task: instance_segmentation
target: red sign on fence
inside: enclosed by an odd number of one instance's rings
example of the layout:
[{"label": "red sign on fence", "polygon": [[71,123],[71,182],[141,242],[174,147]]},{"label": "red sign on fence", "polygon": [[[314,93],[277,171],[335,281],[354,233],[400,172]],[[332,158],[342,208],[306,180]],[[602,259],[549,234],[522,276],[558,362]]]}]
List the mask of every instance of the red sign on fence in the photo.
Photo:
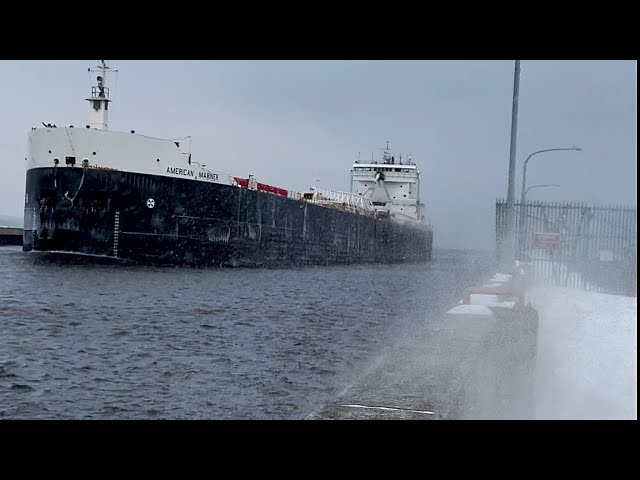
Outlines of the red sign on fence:
[{"label": "red sign on fence", "polygon": [[551,251],[555,251],[560,250],[561,238],[559,233],[533,233],[533,247],[536,248],[543,249]]}]

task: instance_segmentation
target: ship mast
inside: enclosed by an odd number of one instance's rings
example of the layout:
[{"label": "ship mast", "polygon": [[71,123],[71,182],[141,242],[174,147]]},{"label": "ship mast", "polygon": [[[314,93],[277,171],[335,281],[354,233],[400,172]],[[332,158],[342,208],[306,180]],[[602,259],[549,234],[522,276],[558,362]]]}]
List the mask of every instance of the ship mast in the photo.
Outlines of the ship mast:
[{"label": "ship mast", "polygon": [[102,130],[108,130],[108,110],[110,101],[109,96],[109,89],[107,86],[107,71],[117,72],[117,70],[111,70],[104,60],[101,60],[101,64],[93,69],[89,68],[89,72],[98,74],[95,78],[95,86],[92,80],[91,94],[91,98],[85,99],[90,102],[90,108],[89,127]]},{"label": "ship mast", "polygon": [[389,146],[389,142],[387,139],[386,144],[386,148],[383,149],[383,163],[386,164],[390,164],[394,163],[394,157],[392,157],[390,151]]}]

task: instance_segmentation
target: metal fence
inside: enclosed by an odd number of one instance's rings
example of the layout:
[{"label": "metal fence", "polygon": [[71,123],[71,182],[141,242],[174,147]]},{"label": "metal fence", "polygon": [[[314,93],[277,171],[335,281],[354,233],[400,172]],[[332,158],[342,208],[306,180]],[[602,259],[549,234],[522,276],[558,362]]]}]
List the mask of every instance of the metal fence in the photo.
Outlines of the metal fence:
[{"label": "metal fence", "polygon": [[[634,272],[637,240],[637,209],[623,206],[595,206],[582,203],[560,202],[537,202],[516,203],[514,208],[515,226],[515,250],[517,260],[532,264],[535,279],[549,282],[561,286],[624,295],[635,295],[636,289]],[[506,231],[506,201],[500,198],[496,203],[496,252],[499,259]]]}]

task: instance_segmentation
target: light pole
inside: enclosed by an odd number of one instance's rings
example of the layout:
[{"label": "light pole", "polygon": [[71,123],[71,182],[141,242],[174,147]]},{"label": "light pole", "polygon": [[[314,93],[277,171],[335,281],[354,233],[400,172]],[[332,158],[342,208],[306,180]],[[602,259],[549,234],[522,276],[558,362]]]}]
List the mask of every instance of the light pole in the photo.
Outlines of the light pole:
[{"label": "light pole", "polygon": [[523,205],[525,200],[526,188],[525,190],[526,182],[527,162],[535,155],[545,152],[556,151],[582,151],[582,149],[578,147],[570,147],[568,148],[559,148],[545,149],[534,152],[528,156],[524,163],[523,172],[522,184],[521,195],[521,205]]},{"label": "light pole", "polygon": [[515,239],[514,235],[515,219],[514,211],[515,201],[516,152],[518,110],[520,69],[520,60],[516,60],[514,71],[514,83],[512,105],[512,114],[508,184],[508,190],[506,202],[505,229],[500,248],[501,262],[501,266],[508,271],[513,267],[513,262],[515,259]]},{"label": "light pole", "polygon": [[524,193],[522,200],[522,202],[523,204],[526,199],[526,195],[528,191],[534,188],[547,187],[560,187],[560,185],[556,184],[537,184],[527,188]]}]

